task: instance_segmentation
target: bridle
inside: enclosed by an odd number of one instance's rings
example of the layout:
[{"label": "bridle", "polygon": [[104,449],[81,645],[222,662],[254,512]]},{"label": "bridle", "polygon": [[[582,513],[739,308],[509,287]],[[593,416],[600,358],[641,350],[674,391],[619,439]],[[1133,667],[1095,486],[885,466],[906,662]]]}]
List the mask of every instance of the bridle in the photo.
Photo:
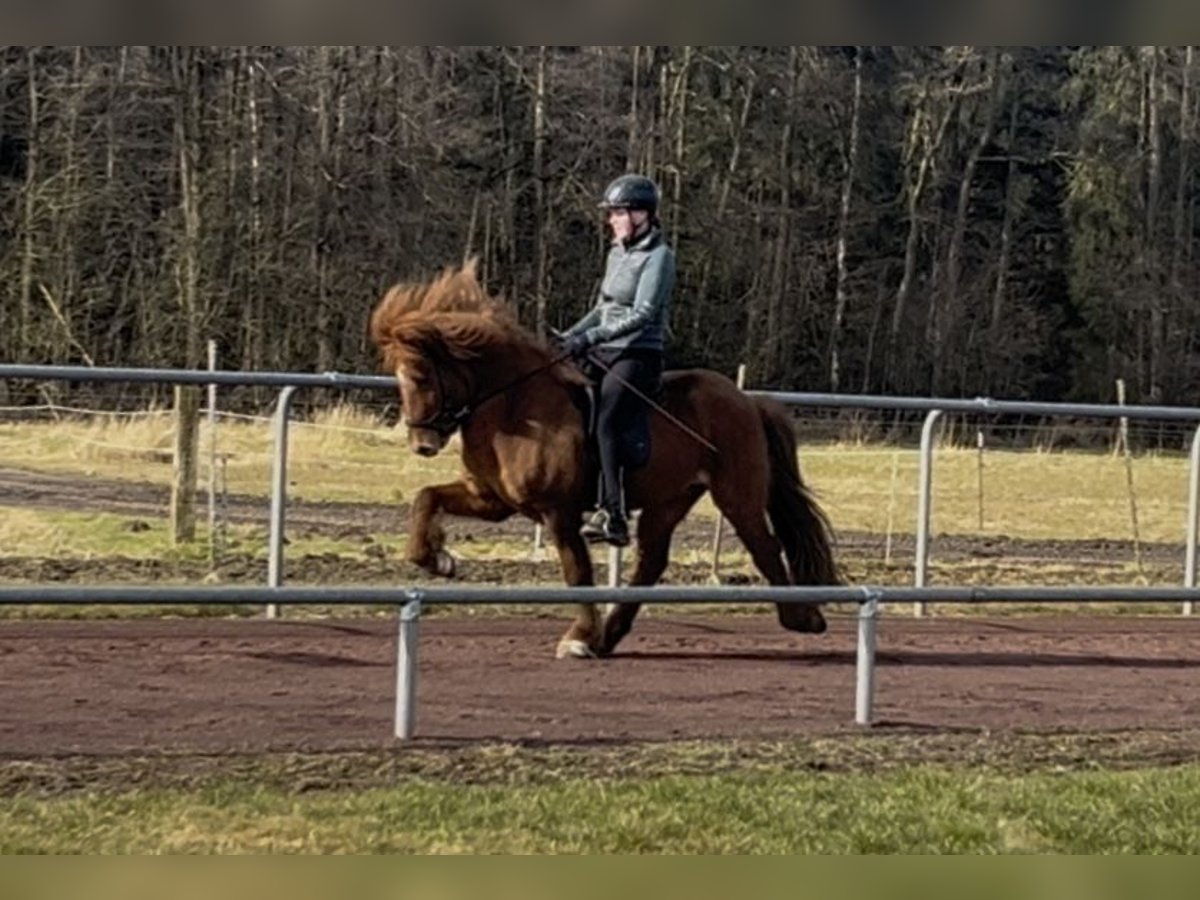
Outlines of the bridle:
[{"label": "bridle", "polygon": [[447,401],[448,397],[440,371],[440,366],[436,365],[432,366],[440,403],[439,408],[430,416],[418,421],[406,419],[407,427],[432,430],[443,438],[449,437],[468,418],[472,411],[472,405],[468,404],[456,409],[449,408]]},{"label": "bridle", "polygon": [[441,402],[437,411],[430,416],[418,421],[406,420],[408,427],[431,430],[446,439],[462,426],[473,413],[486,402],[570,358],[570,354],[562,354],[508,382],[456,407],[450,403],[438,365],[432,366],[437,389]]}]

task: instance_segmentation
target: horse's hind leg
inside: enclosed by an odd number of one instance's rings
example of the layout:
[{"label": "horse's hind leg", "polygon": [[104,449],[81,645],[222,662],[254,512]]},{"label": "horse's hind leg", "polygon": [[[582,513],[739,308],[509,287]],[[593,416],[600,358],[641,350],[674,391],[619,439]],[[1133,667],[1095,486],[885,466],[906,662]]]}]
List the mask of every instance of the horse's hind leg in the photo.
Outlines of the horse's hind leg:
[{"label": "horse's hind leg", "polygon": [[410,534],[407,551],[408,559],[431,574],[450,577],[456,572],[454,558],[444,550],[445,534],[440,522],[443,513],[497,522],[509,518],[515,511],[493,495],[479,491],[477,487],[465,480],[422,488],[414,500],[410,515]]},{"label": "horse's hind leg", "polygon": [[[680,498],[651,506],[643,510],[639,518],[637,533],[637,563],[630,584],[634,586],[644,586],[656,584],[668,565],[671,536],[676,528],[705,490],[702,486],[693,486]],[[628,633],[640,609],[640,603],[620,603],[614,605],[604,621],[602,652],[608,655]]]},{"label": "horse's hind leg", "polygon": [[[753,563],[772,586],[788,586],[792,584],[785,561],[781,541],[768,529],[765,503],[759,506],[753,492],[724,491],[714,485],[714,497],[720,510],[733,527],[752,558]],[[775,604],[781,626],[789,630],[810,633],[820,633],[826,630],[826,623],[819,609],[812,604]]]},{"label": "horse's hind leg", "polygon": [[[587,545],[579,532],[579,514],[570,515],[553,512],[545,517],[546,531],[558,551],[565,583],[571,587],[593,586],[594,578],[591,557]],[[556,649],[556,658],[592,658],[598,655],[600,650],[600,625],[596,605],[592,603],[576,603],[576,617],[559,642]]]}]

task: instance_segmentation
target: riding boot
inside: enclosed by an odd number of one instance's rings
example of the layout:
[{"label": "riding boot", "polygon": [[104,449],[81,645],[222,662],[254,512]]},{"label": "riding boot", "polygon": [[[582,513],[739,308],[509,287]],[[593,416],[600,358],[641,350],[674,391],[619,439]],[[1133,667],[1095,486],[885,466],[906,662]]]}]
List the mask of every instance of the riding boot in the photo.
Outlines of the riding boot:
[{"label": "riding boot", "polygon": [[600,508],[594,512],[581,529],[581,535],[590,543],[607,543],[613,546],[622,547],[628,546],[631,541],[627,520],[619,509]]},{"label": "riding boot", "polygon": [[623,470],[618,472],[617,484],[610,487],[605,479],[605,490],[601,500],[600,508],[595,511],[581,529],[581,535],[590,543],[604,542],[617,547],[627,546],[630,542],[630,535],[625,514],[623,474]]}]

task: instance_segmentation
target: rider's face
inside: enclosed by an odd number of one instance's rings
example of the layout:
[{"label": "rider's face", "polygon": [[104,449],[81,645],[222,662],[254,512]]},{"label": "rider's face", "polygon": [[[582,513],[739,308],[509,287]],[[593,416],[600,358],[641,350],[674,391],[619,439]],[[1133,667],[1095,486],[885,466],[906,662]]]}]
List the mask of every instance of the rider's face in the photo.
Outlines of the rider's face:
[{"label": "rider's face", "polygon": [[649,218],[649,213],[645,210],[612,209],[608,210],[608,221],[613,233],[614,241],[626,241],[643,230]]}]

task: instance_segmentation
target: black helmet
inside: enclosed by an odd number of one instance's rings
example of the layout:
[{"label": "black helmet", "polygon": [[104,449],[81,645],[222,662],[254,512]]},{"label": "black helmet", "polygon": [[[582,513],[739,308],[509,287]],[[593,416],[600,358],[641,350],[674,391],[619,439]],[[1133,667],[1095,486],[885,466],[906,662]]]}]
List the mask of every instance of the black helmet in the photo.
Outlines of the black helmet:
[{"label": "black helmet", "polygon": [[646,176],[634,174],[625,174],[612,181],[605,190],[600,206],[604,209],[621,209],[646,210],[653,214],[657,211],[659,199],[659,190],[653,181]]}]

